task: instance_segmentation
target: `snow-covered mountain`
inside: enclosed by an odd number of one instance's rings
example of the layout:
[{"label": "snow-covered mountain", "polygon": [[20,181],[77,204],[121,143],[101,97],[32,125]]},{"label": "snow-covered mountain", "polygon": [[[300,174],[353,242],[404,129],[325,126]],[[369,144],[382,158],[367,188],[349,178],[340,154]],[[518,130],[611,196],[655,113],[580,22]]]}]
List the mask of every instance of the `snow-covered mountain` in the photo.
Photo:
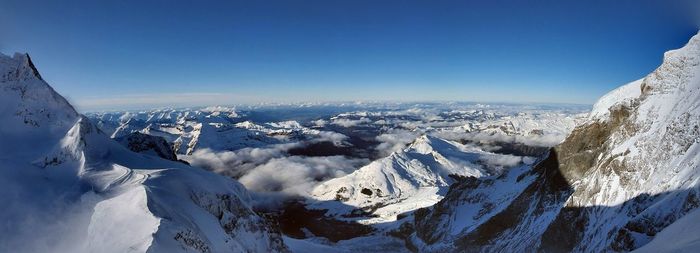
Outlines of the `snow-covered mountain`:
[{"label": "snow-covered mountain", "polygon": [[5,252],[281,252],[287,251],[281,236],[266,220],[251,210],[247,190],[233,180],[180,163],[145,154],[134,153],[110,138],[83,116],[78,114],[66,100],[55,92],[42,78],[26,54],[16,54],[12,57],[0,55],[0,122],[4,123],[0,131],[0,188],[3,193],[0,200],[5,206],[0,213],[0,251]]},{"label": "snow-covered mountain", "polygon": [[693,252],[697,250],[698,230],[697,208],[700,204],[698,189],[700,181],[700,69],[700,35],[695,35],[683,48],[667,52],[660,67],[643,79],[629,83],[607,94],[596,103],[588,119],[576,127],[563,143],[550,150],[548,157],[540,162],[530,171],[515,171],[498,178],[466,178],[455,183],[444,199],[434,206],[416,211],[413,234],[407,238],[408,244],[418,250],[428,252],[459,251],[512,252],[593,252],[638,250],[644,252]]},{"label": "snow-covered mountain", "polygon": [[406,149],[393,153],[386,157],[373,162],[345,176],[327,181],[315,188],[311,194],[314,199],[308,207],[314,209],[328,209],[327,215],[337,215],[347,217],[361,217],[365,214],[374,218],[361,220],[364,224],[397,220],[397,215],[435,204],[444,196],[450,184],[458,177],[480,177],[499,174],[502,169],[522,165],[522,157],[486,152],[475,146],[465,145],[427,135],[423,135],[417,139]]}]

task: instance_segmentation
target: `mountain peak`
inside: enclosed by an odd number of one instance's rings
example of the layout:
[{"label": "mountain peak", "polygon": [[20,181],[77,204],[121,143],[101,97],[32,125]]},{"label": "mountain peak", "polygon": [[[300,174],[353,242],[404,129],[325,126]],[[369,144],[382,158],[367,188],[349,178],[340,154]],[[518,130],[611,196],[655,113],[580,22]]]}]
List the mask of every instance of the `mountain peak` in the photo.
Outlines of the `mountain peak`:
[{"label": "mountain peak", "polygon": [[429,135],[425,134],[424,134],[419,137],[415,139],[413,143],[409,146],[408,150],[413,150],[419,153],[428,154],[426,153],[431,153],[434,149],[432,143],[432,139],[435,137],[430,137]]},{"label": "mountain peak", "polygon": [[38,79],[43,81],[43,79],[39,73],[39,72],[33,63],[28,53],[21,54],[17,53],[15,53],[15,58],[20,58],[22,63],[26,66],[30,68],[35,77],[39,78]]},{"label": "mountain peak", "polygon": [[4,54],[0,53],[0,64],[7,65],[13,65],[18,68],[26,68],[30,71],[32,75],[38,79],[43,81],[43,79],[39,73],[39,72],[32,61],[28,53],[23,53],[15,52],[12,57]]}]

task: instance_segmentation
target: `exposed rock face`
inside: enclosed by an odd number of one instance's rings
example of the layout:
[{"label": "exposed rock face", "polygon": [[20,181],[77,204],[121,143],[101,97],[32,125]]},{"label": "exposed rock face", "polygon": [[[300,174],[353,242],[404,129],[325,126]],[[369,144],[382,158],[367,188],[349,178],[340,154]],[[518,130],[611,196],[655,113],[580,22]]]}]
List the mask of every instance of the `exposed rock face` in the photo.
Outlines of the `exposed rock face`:
[{"label": "exposed rock face", "polygon": [[[595,106],[587,122],[577,127],[565,141],[551,150],[547,158],[540,162],[529,172],[519,176],[529,183],[523,190],[515,189],[517,197],[507,200],[507,207],[486,213],[491,216],[486,220],[476,216],[469,219],[455,219],[453,212],[465,212],[479,203],[485,207],[494,202],[489,195],[478,196],[488,179],[461,180],[451,187],[447,197],[433,207],[415,212],[415,233],[410,243],[422,251],[442,251],[446,250],[500,252],[576,252],[627,251],[637,249],[652,241],[659,232],[698,207],[698,184],[700,177],[700,35],[695,35],[685,47],[665,53],[663,65],[645,78],[626,85],[601,98]],[[495,185],[490,191],[500,191]],[[504,182],[507,178],[494,181]]]},{"label": "exposed rock face", "polygon": [[141,132],[134,132],[127,135],[115,138],[115,140],[132,151],[157,156],[168,160],[177,161],[177,157],[173,150],[167,142],[163,137],[154,136],[140,133]]}]

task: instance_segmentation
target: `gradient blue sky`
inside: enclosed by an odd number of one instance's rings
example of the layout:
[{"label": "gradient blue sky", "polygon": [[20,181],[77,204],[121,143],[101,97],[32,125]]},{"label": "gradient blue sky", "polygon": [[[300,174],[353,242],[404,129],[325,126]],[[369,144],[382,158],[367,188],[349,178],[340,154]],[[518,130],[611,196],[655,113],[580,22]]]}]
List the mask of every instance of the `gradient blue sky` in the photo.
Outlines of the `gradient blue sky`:
[{"label": "gradient blue sky", "polygon": [[644,76],[659,64],[664,51],[682,46],[698,29],[699,1],[327,1],[142,1],[52,1],[0,0],[0,49],[3,53],[28,52],[46,80],[82,110],[194,105],[272,102],[372,100],[413,101],[459,100],[465,101],[591,103],[611,89]]}]

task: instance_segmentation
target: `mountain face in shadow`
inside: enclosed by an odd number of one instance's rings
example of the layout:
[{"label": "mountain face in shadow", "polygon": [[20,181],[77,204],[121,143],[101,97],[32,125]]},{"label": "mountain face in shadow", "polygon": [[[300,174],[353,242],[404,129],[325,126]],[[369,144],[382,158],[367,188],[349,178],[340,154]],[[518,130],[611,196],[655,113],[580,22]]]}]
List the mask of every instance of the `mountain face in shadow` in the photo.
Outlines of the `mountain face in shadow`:
[{"label": "mountain face in shadow", "polygon": [[[446,197],[434,206],[416,211],[412,234],[405,239],[410,248],[425,252],[585,252],[628,251],[638,249],[653,241],[657,234],[698,207],[698,184],[700,177],[700,79],[700,35],[695,35],[684,48],[666,52],[663,64],[647,77],[620,87],[601,98],[595,105],[587,121],[575,128],[565,141],[550,150],[547,156],[530,170],[512,179],[513,175],[506,174],[496,179],[465,178],[452,185]],[[672,240],[663,245],[679,245],[681,250],[684,246]]]}]

